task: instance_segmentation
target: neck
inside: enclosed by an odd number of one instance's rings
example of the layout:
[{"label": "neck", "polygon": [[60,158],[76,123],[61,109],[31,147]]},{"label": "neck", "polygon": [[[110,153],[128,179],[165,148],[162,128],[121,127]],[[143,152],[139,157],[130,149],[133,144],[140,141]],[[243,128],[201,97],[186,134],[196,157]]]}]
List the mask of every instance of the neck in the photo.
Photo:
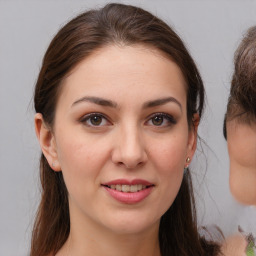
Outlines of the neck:
[{"label": "neck", "polygon": [[96,223],[85,221],[84,223],[78,222],[78,218],[73,218],[73,221],[71,221],[71,225],[70,234],[67,241],[61,249],[55,256],[93,256],[111,256],[115,255],[130,256],[160,256],[160,250],[158,238],[159,227],[159,223],[155,223],[152,227],[142,231],[134,233],[117,233],[113,231],[106,228],[99,227]]},{"label": "neck", "polygon": [[74,255],[79,256],[89,255],[102,256],[111,256],[115,255],[130,256],[160,256],[160,252],[158,240],[147,239],[147,236],[131,235],[109,235],[105,236],[103,235],[95,237],[95,236],[91,237],[85,236],[84,238],[79,236],[79,240],[72,232],[68,239],[66,249],[67,254],[64,255],[70,256]]}]

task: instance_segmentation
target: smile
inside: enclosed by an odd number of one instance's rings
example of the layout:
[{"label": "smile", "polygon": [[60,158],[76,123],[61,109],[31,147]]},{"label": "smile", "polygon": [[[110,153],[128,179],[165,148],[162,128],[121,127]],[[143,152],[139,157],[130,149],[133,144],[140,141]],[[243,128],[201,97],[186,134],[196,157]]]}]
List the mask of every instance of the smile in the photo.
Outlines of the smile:
[{"label": "smile", "polygon": [[129,185],[125,184],[125,185],[118,184],[116,185],[109,185],[111,186],[105,185],[109,188],[119,191],[127,193],[133,193],[146,189],[146,188],[150,186],[148,186],[140,184],[133,185]]},{"label": "smile", "polygon": [[129,181],[121,179],[102,184],[101,184],[105,189],[108,194],[109,195],[114,199],[122,203],[129,204],[133,204],[138,203],[142,201],[151,194],[152,191],[155,186],[155,185],[147,181],[138,179],[130,181]]}]

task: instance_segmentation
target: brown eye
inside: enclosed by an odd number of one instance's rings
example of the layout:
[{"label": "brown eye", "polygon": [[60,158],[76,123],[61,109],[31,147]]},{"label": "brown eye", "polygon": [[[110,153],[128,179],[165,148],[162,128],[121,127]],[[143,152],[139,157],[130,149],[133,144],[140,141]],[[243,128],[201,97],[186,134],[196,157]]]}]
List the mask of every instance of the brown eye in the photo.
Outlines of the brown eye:
[{"label": "brown eye", "polygon": [[110,125],[110,123],[107,118],[102,115],[103,114],[97,113],[91,113],[83,117],[80,121],[81,122],[87,126],[90,127],[97,127],[106,126]]},{"label": "brown eye", "polygon": [[151,116],[146,123],[146,125],[158,127],[166,127],[171,126],[176,124],[177,122],[172,115],[171,115],[164,113],[156,113],[152,115]]},{"label": "brown eye", "polygon": [[99,126],[102,122],[102,116],[97,115],[90,117],[90,119],[89,120],[91,124],[95,126]]},{"label": "brown eye", "polygon": [[163,121],[163,116],[154,116],[152,119],[152,121],[153,125],[158,126],[162,125]]}]

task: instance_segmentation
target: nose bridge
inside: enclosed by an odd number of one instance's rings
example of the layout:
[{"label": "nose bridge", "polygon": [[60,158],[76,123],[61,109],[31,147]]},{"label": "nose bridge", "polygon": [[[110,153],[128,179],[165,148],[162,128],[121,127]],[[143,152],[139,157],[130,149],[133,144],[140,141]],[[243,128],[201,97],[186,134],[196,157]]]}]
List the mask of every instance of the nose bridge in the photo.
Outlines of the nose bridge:
[{"label": "nose bridge", "polygon": [[127,123],[129,124],[125,124],[121,125],[119,134],[118,143],[115,154],[115,162],[125,165],[128,168],[135,168],[136,166],[141,164],[146,161],[146,155],[145,146],[143,140],[142,132],[139,126],[134,123]]}]

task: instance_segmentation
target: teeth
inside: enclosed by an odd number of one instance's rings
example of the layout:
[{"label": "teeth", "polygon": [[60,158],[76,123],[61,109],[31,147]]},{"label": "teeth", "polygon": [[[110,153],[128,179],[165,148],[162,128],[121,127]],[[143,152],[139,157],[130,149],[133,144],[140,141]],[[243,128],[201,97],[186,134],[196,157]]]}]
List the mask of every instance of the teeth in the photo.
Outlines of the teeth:
[{"label": "teeth", "polygon": [[130,188],[130,192],[134,192],[138,191],[137,187],[139,186],[135,185],[131,185]]},{"label": "teeth", "polygon": [[128,185],[124,184],[126,185],[116,184],[118,185],[110,185],[110,188],[118,191],[127,193],[131,192],[131,193],[140,191],[141,190],[146,189],[147,186],[145,185],[140,184],[132,185]]},{"label": "teeth", "polygon": [[116,190],[121,191],[122,191],[122,185],[116,185]]},{"label": "teeth", "polygon": [[130,192],[130,186],[128,185],[122,185],[122,192]]}]

